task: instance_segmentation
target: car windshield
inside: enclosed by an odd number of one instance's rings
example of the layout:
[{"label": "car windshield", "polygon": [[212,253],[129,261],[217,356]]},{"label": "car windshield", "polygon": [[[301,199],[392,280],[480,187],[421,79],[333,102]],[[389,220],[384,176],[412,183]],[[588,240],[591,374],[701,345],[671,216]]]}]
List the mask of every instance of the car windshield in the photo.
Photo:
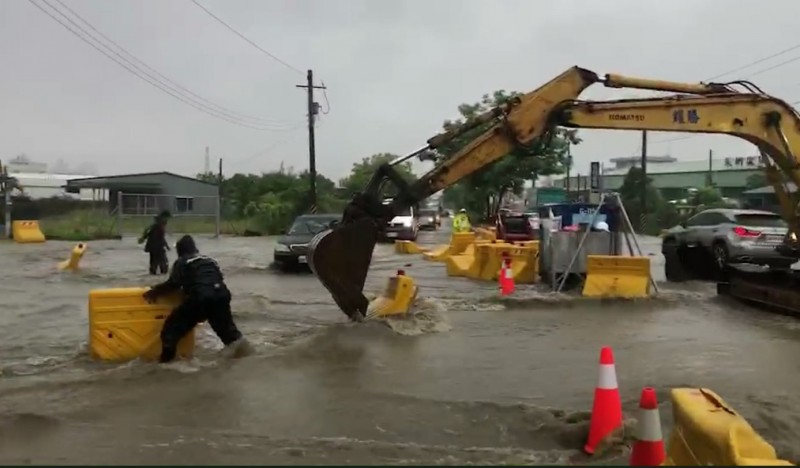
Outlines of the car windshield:
[{"label": "car windshield", "polygon": [[298,218],[293,224],[287,233],[290,235],[316,234],[329,228],[332,221],[337,220],[333,218]]},{"label": "car windshield", "polygon": [[528,232],[529,227],[528,220],[523,217],[506,217],[501,221],[505,227],[506,232],[516,234],[524,234]]},{"label": "car windshield", "polygon": [[735,219],[738,224],[749,227],[771,227],[782,228],[787,226],[787,224],[780,216],[769,214],[740,214],[735,216]]},{"label": "car windshield", "polygon": [[424,210],[420,211],[420,216],[427,217],[433,217],[437,214],[436,211],[430,210]]}]

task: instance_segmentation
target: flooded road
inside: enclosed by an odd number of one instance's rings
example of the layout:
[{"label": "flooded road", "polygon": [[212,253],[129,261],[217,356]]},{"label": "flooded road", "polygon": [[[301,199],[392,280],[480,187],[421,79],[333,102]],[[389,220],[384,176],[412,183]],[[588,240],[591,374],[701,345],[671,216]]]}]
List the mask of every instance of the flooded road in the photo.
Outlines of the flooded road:
[{"label": "flooded road", "polygon": [[[740,411],[787,459],[799,460],[795,434],[800,432],[800,361],[800,321],[756,311],[715,297],[713,284],[662,285],[660,297],[640,302],[592,301],[551,295],[538,286],[519,286],[511,299],[499,300],[495,285],[446,276],[443,264],[427,262],[417,255],[396,256],[391,245],[378,246],[366,290],[377,293],[399,267],[418,281],[422,306],[430,311],[432,322],[391,329],[378,323],[350,324],[312,274],[281,274],[268,269],[275,240],[264,238],[198,239],[199,248],[220,261],[234,296],[233,309],[238,325],[256,348],[256,355],[232,362],[221,357],[216,337],[203,325],[198,332],[198,349],[194,361],[167,366],[136,362],[120,365],[91,362],[86,356],[87,294],[90,289],[151,284],[144,254],[133,239],[90,243],[79,274],[59,274],[54,265],[68,255],[71,243],[51,242],[41,245],[1,244],[3,316],[0,332],[0,463],[119,464],[254,464],[587,463],[580,451],[586,436],[600,346],[613,345],[626,415],[634,417],[641,386],[655,385],[664,404],[672,386],[710,386]],[[643,239],[658,280],[663,281],[663,264],[656,239]],[[448,232],[421,233],[421,244],[447,243]],[[627,455],[621,448],[595,461],[602,464],[625,463]],[[662,406],[662,420],[668,433],[671,408]]]}]

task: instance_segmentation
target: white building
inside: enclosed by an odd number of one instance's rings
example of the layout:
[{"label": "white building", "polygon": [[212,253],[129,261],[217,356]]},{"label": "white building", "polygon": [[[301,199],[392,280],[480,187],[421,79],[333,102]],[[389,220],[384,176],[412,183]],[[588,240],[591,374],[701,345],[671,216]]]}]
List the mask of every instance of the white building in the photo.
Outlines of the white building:
[{"label": "white building", "polygon": [[53,173],[49,173],[47,164],[30,161],[26,156],[20,155],[8,162],[5,166],[9,175],[16,178],[24,194],[33,199],[49,198],[53,197],[70,198],[84,200],[107,200],[108,195],[106,190],[92,189],[84,189],[77,193],[67,193],[64,188],[68,180],[92,177],[95,175]]}]

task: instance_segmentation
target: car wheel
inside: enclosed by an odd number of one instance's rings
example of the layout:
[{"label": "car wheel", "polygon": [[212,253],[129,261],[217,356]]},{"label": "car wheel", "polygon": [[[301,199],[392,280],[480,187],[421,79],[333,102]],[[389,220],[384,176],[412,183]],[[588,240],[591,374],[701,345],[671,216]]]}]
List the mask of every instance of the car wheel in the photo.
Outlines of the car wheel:
[{"label": "car wheel", "polygon": [[714,262],[715,268],[719,271],[724,270],[728,263],[729,259],[728,250],[726,246],[723,242],[715,242],[712,246],[712,254]]},{"label": "car wheel", "polygon": [[684,260],[682,256],[680,247],[674,243],[668,243],[663,246],[662,250],[665,260],[665,275],[668,282],[682,282],[687,280],[688,278],[687,272],[684,265]]}]

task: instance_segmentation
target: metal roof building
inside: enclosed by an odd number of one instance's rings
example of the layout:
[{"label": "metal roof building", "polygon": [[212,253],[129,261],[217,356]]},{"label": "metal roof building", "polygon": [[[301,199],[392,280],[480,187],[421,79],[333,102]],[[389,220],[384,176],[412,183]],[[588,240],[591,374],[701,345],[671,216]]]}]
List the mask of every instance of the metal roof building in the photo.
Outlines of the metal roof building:
[{"label": "metal roof building", "polygon": [[114,211],[121,202],[122,214],[139,215],[154,215],[164,210],[168,210],[175,214],[209,216],[217,214],[218,205],[218,185],[189,177],[168,172],[153,172],[133,174],[70,179],[65,186],[67,192],[73,193],[83,189],[108,189],[110,210]]}]

